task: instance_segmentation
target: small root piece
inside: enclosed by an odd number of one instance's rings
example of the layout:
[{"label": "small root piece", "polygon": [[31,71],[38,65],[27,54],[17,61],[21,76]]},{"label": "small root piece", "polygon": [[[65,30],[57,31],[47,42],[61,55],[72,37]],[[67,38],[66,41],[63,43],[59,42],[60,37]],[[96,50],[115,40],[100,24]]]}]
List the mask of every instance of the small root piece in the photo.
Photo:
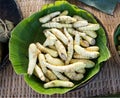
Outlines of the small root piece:
[{"label": "small root piece", "polygon": [[79,36],[86,36],[86,34],[76,30],[72,28],[67,28],[68,32],[72,35],[75,36],[77,33],[81,35]]},{"label": "small root piece", "polygon": [[53,22],[49,22],[41,25],[43,26],[41,27],[54,28],[64,28],[62,27],[71,28],[72,26],[72,24],[67,24],[63,23],[65,24],[61,23]]},{"label": "small root piece", "polygon": [[47,62],[56,66],[63,66],[64,64],[64,63],[61,59],[57,58],[53,58],[51,55],[47,54],[45,55],[46,59]]},{"label": "small root piece", "polygon": [[69,62],[71,63],[82,62],[87,65],[86,66],[85,68],[91,68],[95,66],[95,63],[93,61],[84,59],[73,59]]},{"label": "small root piece", "polygon": [[89,51],[84,48],[80,47],[82,46],[75,45],[74,48],[74,49],[81,57],[85,57],[87,59],[94,59],[98,57],[99,56],[99,52],[93,51],[94,52]]},{"label": "small root piece", "polygon": [[87,42],[91,45],[95,45],[96,42],[94,38],[91,37],[86,35],[87,36],[81,36],[84,40],[89,41]]},{"label": "small root piece", "polygon": [[52,46],[47,46],[51,49],[57,51],[55,46],[54,45]]},{"label": "small root piece", "polygon": [[27,73],[30,75],[32,75],[33,72],[37,61],[38,50],[35,44],[33,43],[29,45],[29,61]]},{"label": "small root piece", "polygon": [[69,16],[60,16],[53,18],[52,21],[55,22],[68,23],[66,24],[76,22],[76,19]]},{"label": "small root piece", "polygon": [[80,41],[80,45],[84,47],[89,47],[89,45],[88,41],[81,39]]},{"label": "small root piece", "polygon": [[76,21],[81,21],[86,20],[81,17],[82,16],[75,15],[72,17],[78,20]]},{"label": "small root piece", "polygon": [[40,80],[45,81],[45,77],[41,69],[38,65],[36,65],[34,71],[36,75],[37,75]]},{"label": "small root piece", "polygon": [[72,37],[68,32],[66,28],[64,28],[64,32],[66,36],[68,39],[68,43],[67,48],[68,46],[67,51],[68,49],[67,56],[67,61],[66,59],[65,64],[69,64],[70,60],[72,59],[73,53],[74,52],[73,49],[73,38]]},{"label": "small root piece", "polygon": [[68,14],[68,10],[64,10],[59,16],[67,16]]},{"label": "small root piece", "polygon": [[46,62],[43,62],[45,66],[46,66],[50,69],[56,71],[63,73],[64,72],[72,72],[76,71],[77,72],[78,70],[78,73],[81,68],[85,68],[87,66],[82,62],[78,62],[64,66],[60,67],[62,66],[55,66]]},{"label": "small root piece", "polygon": [[60,40],[66,45],[68,44],[68,40],[66,36],[58,29],[54,28],[50,29],[50,31]]},{"label": "small root piece", "polygon": [[99,29],[100,27],[100,25],[98,24],[88,24],[87,26],[83,27],[76,28],[80,31],[95,31]]},{"label": "small root piece", "polygon": [[45,23],[49,21],[54,17],[60,14],[60,12],[58,11],[56,12],[54,12],[49,14],[45,16],[40,18],[39,20],[41,23]]},{"label": "small root piece", "polygon": [[39,63],[39,65],[41,68],[46,77],[50,80],[56,80],[57,78],[51,70],[47,69],[47,66],[43,63],[46,62],[45,57],[43,54],[39,54],[39,59],[38,57]]},{"label": "small root piece", "polygon": [[69,79],[63,75],[61,75],[63,74],[57,71],[53,71],[53,72],[60,80],[69,81]]},{"label": "small root piece", "polygon": [[82,79],[84,77],[83,74],[79,73],[78,74],[74,72],[65,72],[65,75],[72,80],[73,80],[77,81]]},{"label": "small root piece", "polygon": [[76,28],[83,27],[88,25],[88,22],[85,20],[81,20],[83,21],[78,21],[74,23],[73,22],[73,27]]},{"label": "small root piece", "polygon": [[49,48],[47,48],[42,45],[38,42],[37,41],[36,45],[38,49],[40,49],[41,52],[50,54],[51,56],[55,57],[59,56],[58,55],[57,51],[53,50]]},{"label": "small root piece", "polygon": [[56,38],[55,38],[51,36],[49,36],[45,41],[43,44],[44,47],[49,46],[53,46],[55,44]]},{"label": "small root piece", "polygon": [[67,60],[67,53],[65,48],[63,44],[58,40],[55,42],[55,46],[61,59],[65,61]]},{"label": "small root piece", "polygon": [[84,31],[84,33],[85,33],[89,36],[93,38],[96,38],[97,36],[96,32],[94,31]]},{"label": "small root piece", "polygon": [[99,51],[99,47],[97,46],[91,46],[84,49],[87,49],[85,50],[92,51]]},{"label": "small root piece", "polygon": [[45,58],[44,54],[40,53],[42,54],[39,54],[38,58],[39,62],[38,66],[39,64],[39,66],[42,70],[44,74],[47,72],[47,69],[43,62],[44,61],[45,62],[46,61]]},{"label": "small root piece", "polygon": [[44,88],[59,87],[73,87],[74,85],[72,82],[68,81],[56,80],[52,80],[54,81],[51,81],[47,83],[44,84]]},{"label": "small root piece", "polygon": [[74,45],[80,45],[81,38],[79,33],[76,33],[75,36]]},{"label": "small root piece", "polygon": [[45,74],[46,77],[50,80],[57,80],[57,79],[56,75],[50,70],[48,68]]}]

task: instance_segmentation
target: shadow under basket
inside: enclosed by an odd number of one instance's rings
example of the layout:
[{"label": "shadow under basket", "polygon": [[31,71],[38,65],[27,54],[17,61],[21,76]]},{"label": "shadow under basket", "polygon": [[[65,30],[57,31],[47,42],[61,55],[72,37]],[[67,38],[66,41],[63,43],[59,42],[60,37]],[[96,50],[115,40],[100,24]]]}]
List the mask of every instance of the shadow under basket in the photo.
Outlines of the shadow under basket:
[{"label": "shadow under basket", "polygon": [[2,43],[2,61],[0,63],[0,70],[4,68],[5,66],[9,64],[9,60],[8,51],[8,43]]},{"label": "shadow under basket", "polygon": [[[12,22],[13,22],[14,26],[16,26],[22,19],[21,11],[20,11],[19,7],[16,2],[16,0],[0,0],[0,19],[4,21],[4,20],[8,20]],[[9,55],[8,57],[9,52],[8,49],[8,45],[9,41],[5,43],[2,43],[2,59],[0,63],[0,70],[6,65],[8,65],[9,61]]]}]

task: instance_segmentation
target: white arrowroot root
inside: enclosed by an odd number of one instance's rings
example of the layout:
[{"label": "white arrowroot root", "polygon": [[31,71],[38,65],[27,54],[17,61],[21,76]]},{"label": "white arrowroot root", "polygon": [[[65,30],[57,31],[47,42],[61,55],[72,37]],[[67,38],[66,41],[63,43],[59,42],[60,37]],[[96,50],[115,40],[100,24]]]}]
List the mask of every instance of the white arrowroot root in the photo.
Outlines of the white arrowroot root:
[{"label": "white arrowroot root", "polygon": [[[89,41],[91,44],[94,44],[94,43],[92,43],[92,39],[87,36],[82,35],[83,38],[85,38],[86,40],[84,40],[81,38],[80,33],[76,32],[75,36],[74,45],[80,45],[84,47],[89,47]],[[87,41],[86,41],[87,40]]]},{"label": "white arrowroot root", "polygon": [[49,48],[54,50],[57,51],[55,45],[51,46],[48,46]]},{"label": "white arrowroot root", "polygon": [[93,61],[85,59],[73,59],[69,62],[71,63],[82,62],[87,65],[86,66],[85,68],[91,68],[95,66],[95,63]]},{"label": "white arrowroot root", "polygon": [[71,16],[68,15],[68,10],[64,10],[63,12],[57,11],[44,16],[39,19],[41,26],[44,27],[43,34],[45,35],[46,39],[43,44],[42,44],[38,42],[35,44],[30,44],[29,49],[29,61],[28,70],[27,74],[32,75],[32,73],[42,81],[45,82],[44,87],[44,88],[59,87],[73,87],[74,85],[71,81],[78,81],[83,79],[86,72],[91,68],[95,67],[95,63],[93,59],[97,59],[100,55],[98,46],[96,46],[96,42],[97,34],[96,30],[100,29],[100,24],[94,24],[90,23],[85,19],[77,15]]},{"label": "white arrowroot root", "polygon": [[68,81],[70,80],[61,73],[57,71],[53,71],[53,73],[61,80]]},{"label": "white arrowroot root", "polygon": [[96,42],[94,38],[91,37],[86,35],[87,36],[81,36],[84,40],[89,41],[87,42],[91,45],[95,45]]},{"label": "white arrowroot root", "polygon": [[85,33],[89,36],[93,38],[96,38],[97,36],[96,32],[94,31],[82,31]]},{"label": "white arrowroot root", "polygon": [[[38,78],[41,80],[36,72],[34,70],[33,74]],[[45,81],[42,82],[49,82],[50,80],[49,79],[45,77]]]},{"label": "white arrowroot root", "polygon": [[49,21],[54,17],[60,14],[60,11],[56,11],[58,12],[54,12],[49,14],[45,16],[40,18],[39,20],[41,23],[45,23]]},{"label": "white arrowroot root", "polygon": [[[52,37],[52,39],[49,39],[53,41],[48,42],[49,45],[47,46],[51,49],[56,50],[56,47],[54,45],[56,40],[57,40],[56,36],[49,31],[49,29],[45,30],[43,32],[46,37],[47,38]],[[44,43],[43,46],[45,46]],[[47,44],[47,43],[46,43],[46,44]]]},{"label": "white arrowroot root", "polygon": [[57,78],[51,70],[47,69],[47,66],[43,63],[46,62],[45,57],[43,54],[39,54],[39,59],[38,57],[39,61],[39,65],[41,68],[46,77],[50,80],[56,80]]},{"label": "white arrowroot root", "polygon": [[87,56],[85,56],[81,55],[75,52],[73,56],[73,58],[78,59],[90,59],[85,57]]},{"label": "white arrowroot root", "polygon": [[33,42],[31,45],[30,43],[29,50],[29,60],[28,69],[27,73],[30,75],[32,75],[33,72],[37,61],[38,50],[35,44]]},{"label": "white arrowroot root", "polygon": [[82,47],[78,45],[74,45],[74,49],[80,56],[85,58],[88,59],[94,59],[98,57],[99,56],[99,52],[93,51],[94,52],[89,51],[84,48],[82,48]]},{"label": "white arrowroot root", "polygon": [[74,45],[80,45],[81,38],[79,33],[76,33],[75,36]]},{"label": "white arrowroot root", "polygon": [[36,75],[37,75],[40,80],[45,81],[45,77],[40,67],[36,64],[34,71]]},{"label": "white arrowroot root", "polygon": [[65,75],[71,79],[72,80],[76,81],[80,80],[84,77],[83,74],[80,73],[70,72],[71,73],[65,72]]},{"label": "white arrowroot root", "polygon": [[67,11],[69,10],[65,10],[58,16],[67,16],[69,12]]},{"label": "white arrowroot root", "polygon": [[73,49],[73,38],[72,37],[68,32],[66,28],[64,28],[64,32],[66,36],[68,39],[68,46],[67,50],[68,50],[67,54],[67,58],[65,62],[65,64],[69,64],[70,60],[72,59],[73,53],[74,52]]},{"label": "white arrowroot root", "polygon": [[61,28],[65,27],[70,28],[72,27],[72,24],[59,23],[55,22],[49,22],[44,24],[43,23],[42,27],[53,28]]},{"label": "white arrowroot root", "polygon": [[[40,64],[39,62],[38,64],[39,68],[41,69],[43,74],[44,74],[45,80],[44,82],[49,82],[50,80],[46,77]],[[37,74],[34,68],[34,75],[39,78],[38,74],[40,73]],[[47,70],[47,69],[46,68],[46,70]]]},{"label": "white arrowroot root", "polygon": [[39,62],[38,66],[41,67],[41,68],[44,74],[45,73],[47,72],[47,69],[43,62],[44,61],[45,62],[46,61],[45,58],[44,54],[40,53],[38,57]]},{"label": "white arrowroot root", "polygon": [[62,66],[55,66],[50,64],[46,62],[43,62],[45,65],[46,66],[50,69],[56,71],[63,73],[64,72],[75,72],[73,71],[80,72],[78,71],[82,68],[85,68],[87,66],[82,62],[78,62],[64,66],[60,67]]},{"label": "white arrowroot root", "polygon": [[67,28],[68,32],[72,35],[75,36],[76,33],[79,33],[81,37],[82,36],[86,36],[86,34],[76,30],[72,28]]},{"label": "white arrowroot root", "polygon": [[83,21],[75,21],[77,22],[73,23],[73,27],[76,28],[83,27],[88,25],[88,22],[85,20],[81,20]]},{"label": "white arrowroot root", "polygon": [[51,33],[52,32],[48,29],[44,30],[43,32],[46,37],[47,38],[51,36],[55,39],[57,39],[55,35]]},{"label": "white arrowroot root", "polygon": [[56,76],[51,70],[47,69],[47,73],[46,71],[45,75],[49,80],[57,80],[57,77]]},{"label": "white arrowroot root", "polygon": [[44,47],[48,46],[52,46],[56,43],[55,42],[57,39],[52,36],[51,36],[47,37],[47,38],[43,44]]},{"label": "white arrowroot root", "polygon": [[77,15],[75,15],[72,17],[78,20],[76,21],[81,21],[86,20],[81,17]]},{"label": "white arrowroot root", "polygon": [[89,47],[89,45],[88,41],[81,39],[80,41],[80,45],[84,47]]},{"label": "white arrowroot root", "polygon": [[47,83],[44,84],[44,88],[59,87],[73,87],[74,85],[72,82],[68,81],[56,80],[52,80],[54,81],[51,81]]},{"label": "white arrowroot root", "polygon": [[73,23],[77,21],[76,19],[69,16],[59,16],[52,19],[53,22],[59,22],[68,24],[69,23]]},{"label": "white arrowroot root", "polygon": [[58,66],[63,66],[64,64],[64,63],[61,59],[57,58],[53,58],[51,55],[47,54],[45,56],[47,62],[53,65]]},{"label": "white arrowroot root", "polygon": [[50,31],[60,40],[66,45],[68,44],[68,40],[66,36],[59,30],[55,28],[50,29]]},{"label": "white arrowroot root", "polygon": [[99,29],[100,27],[100,25],[98,24],[88,24],[87,26],[76,28],[80,31],[95,31]]},{"label": "white arrowroot root", "polygon": [[97,46],[89,46],[91,47],[87,47],[86,50],[91,51],[99,51],[99,47]]},{"label": "white arrowroot root", "polygon": [[42,52],[47,53],[54,57],[57,57],[58,55],[57,51],[47,48],[42,45],[38,42],[36,44],[37,48],[41,50]]},{"label": "white arrowroot root", "polygon": [[65,61],[67,60],[67,53],[65,48],[63,44],[58,40],[55,42],[55,46],[61,59]]},{"label": "white arrowroot root", "polygon": [[85,68],[81,68],[79,71],[79,73],[84,74],[85,74],[86,71]]}]

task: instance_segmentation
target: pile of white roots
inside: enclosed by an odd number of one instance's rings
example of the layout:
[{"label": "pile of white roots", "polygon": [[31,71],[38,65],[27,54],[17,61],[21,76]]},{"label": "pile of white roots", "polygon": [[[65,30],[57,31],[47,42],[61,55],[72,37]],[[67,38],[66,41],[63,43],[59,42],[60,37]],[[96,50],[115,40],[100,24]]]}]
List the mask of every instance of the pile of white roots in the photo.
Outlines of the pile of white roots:
[{"label": "pile of white roots", "polygon": [[95,66],[95,63],[91,60],[98,58],[99,54],[99,47],[94,45],[96,44],[95,39],[97,37],[97,33],[95,31],[99,29],[100,28],[99,24],[96,24],[88,23],[88,21],[79,16],[75,15],[71,17],[72,16],[68,16],[68,11],[66,10],[61,13],[59,11],[51,13],[39,19],[39,20],[42,24],[43,25],[41,26],[46,28],[43,32],[46,38],[45,42],[42,44],[38,42],[36,43],[31,43],[29,47],[29,57],[28,74],[31,75],[33,74],[37,76],[40,80],[45,82],[44,87],[44,88],[57,87],[73,87],[74,85],[73,81],[77,81],[82,80],[86,71],[85,69],[87,68],[91,68]]}]

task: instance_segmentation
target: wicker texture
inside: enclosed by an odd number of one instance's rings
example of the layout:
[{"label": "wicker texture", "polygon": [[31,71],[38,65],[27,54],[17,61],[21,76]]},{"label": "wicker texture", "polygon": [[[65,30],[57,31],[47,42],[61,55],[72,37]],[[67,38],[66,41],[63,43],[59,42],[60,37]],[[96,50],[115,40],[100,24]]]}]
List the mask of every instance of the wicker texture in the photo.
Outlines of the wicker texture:
[{"label": "wicker texture", "polygon": [[[74,91],[61,95],[57,94],[49,96],[50,95],[45,95],[39,94],[35,92],[29,87],[26,84],[23,79],[23,76],[20,76],[16,75],[11,65],[10,65],[5,69],[0,72],[0,98],[2,97],[3,98],[80,98],[92,96],[99,96],[103,95],[120,93],[120,72],[119,70],[120,66],[119,59],[120,59],[116,52],[113,41],[113,34],[115,29],[120,22],[120,4],[118,4],[114,13],[114,16],[111,16],[103,13],[93,8],[87,6],[81,3],[76,0],[67,0],[71,3],[75,4],[80,7],[87,10],[92,13],[101,21],[107,32],[109,44],[109,46],[112,56],[107,62],[101,70],[100,73],[96,76],[94,80],[93,80],[83,87]],[[54,0],[17,0],[18,3],[22,12],[24,18],[28,17],[30,15],[35,12],[36,12],[40,9],[42,5],[50,3],[56,1]]]}]

